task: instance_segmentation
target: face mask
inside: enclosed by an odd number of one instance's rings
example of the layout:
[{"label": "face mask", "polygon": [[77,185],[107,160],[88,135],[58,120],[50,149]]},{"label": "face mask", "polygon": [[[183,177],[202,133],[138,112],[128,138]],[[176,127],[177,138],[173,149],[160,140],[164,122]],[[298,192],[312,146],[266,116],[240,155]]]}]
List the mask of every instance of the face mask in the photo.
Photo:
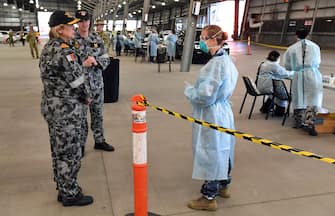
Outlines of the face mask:
[{"label": "face mask", "polygon": [[204,53],[208,53],[209,51],[209,49],[207,45],[204,40],[200,40],[199,42],[200,50],[204,52]]}]

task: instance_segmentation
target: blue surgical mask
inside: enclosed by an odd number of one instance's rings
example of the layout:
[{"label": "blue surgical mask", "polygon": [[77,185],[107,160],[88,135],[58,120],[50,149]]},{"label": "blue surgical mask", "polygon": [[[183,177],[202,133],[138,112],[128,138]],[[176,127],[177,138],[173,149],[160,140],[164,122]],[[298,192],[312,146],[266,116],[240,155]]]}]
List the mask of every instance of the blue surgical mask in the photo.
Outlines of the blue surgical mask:
[{"label": "blue surgical mask", "polygon": [[204,53],[208,53],[209,51],[209,49],[207,45],[204,40],[200,40],[199,43],[200,50],[204,52]]}]

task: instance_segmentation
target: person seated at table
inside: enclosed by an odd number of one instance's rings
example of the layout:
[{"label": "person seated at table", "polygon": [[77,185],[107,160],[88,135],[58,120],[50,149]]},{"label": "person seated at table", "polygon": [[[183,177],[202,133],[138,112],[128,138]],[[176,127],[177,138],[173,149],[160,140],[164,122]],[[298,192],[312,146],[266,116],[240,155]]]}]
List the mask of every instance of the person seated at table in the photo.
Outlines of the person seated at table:
[{"label": "person seated at table", "polygon": [[[276,79],[291,78],[293,75],[293,71],[288,71],[283,67],[279,65],[280,59],[280,53],[274,50],[269,53],[267,58],[265,62],[261,64],[259,71],[257,82],[257,87],[261,93],[273,93],[273,88],[272,79]],[[277,100],[277,98],[275,102],[274,100],[275,107],[274,114],[277,116],[283,116],[285,112],[285,109],[288,103],[287,101]],[[268,97],[267,101],[265,102],[260,111],[264,113],[268,113],[268,109],[272,108],[270,106],[272,102],[272,98]]]}]

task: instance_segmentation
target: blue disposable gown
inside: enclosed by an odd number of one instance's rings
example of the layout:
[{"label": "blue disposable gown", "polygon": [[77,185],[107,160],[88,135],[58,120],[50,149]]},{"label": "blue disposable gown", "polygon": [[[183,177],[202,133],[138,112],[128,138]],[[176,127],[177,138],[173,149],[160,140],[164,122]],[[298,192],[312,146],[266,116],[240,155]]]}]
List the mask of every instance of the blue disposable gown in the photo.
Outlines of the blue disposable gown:
[{"label": "blue disposable gown", "polygon": [[176,46],[177,36],[174,34],[169,34],[166,39],[167,51],[167,55],[173,57],[175,57],[176,50]]},{"label": "blue disposable gown", "polygon": [[[295,71],[292,82],[292,102],[294,109],[306,109],[307,106],[313,106],[322,107],[323,91],[322,76],[318,68],[321,62],[320,51],[319,46],[310,40],[305,39],[301,40],[290,46],[284,54],[284,64],[286,69]],[[304,70],[303,67],[303,43],[306,43],[306,48],[304,64]]]},{"label": "blue disposable gown", "polygon": [[157,45],[159,42],[159,38],[157,33],[154,33],[150,34],[148,38],[149,47],[150,51],[149,49],[150,56],[157,56]]},{"label": "blue disposable gown", "polygon": [[142,40],[143,38],[140,32],[135,31],[134,36],[134,44],[135,48],[142,48]]},{"label": "blue disposable gown", "polygon": [[284,67],[280,66],[278,62],[274,62],[267,60],[261,65],[258,78],[257,85],[258,90],[262,93],[273,93],[273,88],[272,79],[277,79],[290,78],[294,75],[292,71],[287,71]]},{"label": "blue disposable gown", "polygon": [[[215,56],[203,67],[201,68],[199,76],[194,86],[189,85],[185,89],[184,93],[193,106],[193,117],[231,129],[235,129],[233,113],[231,107],[230,98],[235,88],[238,76],[238,72],[230,57],[222,48],[218,53],[224,55]],[[193,145],[193,171],[192,178],[202,180],[221,180],[228,179],[228,173],[229,159],[233,168],[234,155],[235,137],[231,135],[193,123],[192,143]]]}]

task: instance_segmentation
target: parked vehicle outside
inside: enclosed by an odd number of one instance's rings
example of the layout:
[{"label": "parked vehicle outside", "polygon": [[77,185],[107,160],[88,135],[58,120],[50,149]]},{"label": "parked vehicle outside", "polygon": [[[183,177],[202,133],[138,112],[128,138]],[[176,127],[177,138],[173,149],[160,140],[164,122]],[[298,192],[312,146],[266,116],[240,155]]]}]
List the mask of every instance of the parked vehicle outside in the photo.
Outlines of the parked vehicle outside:
[{"label": "parked vehicle outside", "polygon": [[[1,43],[6,44],[10,43],[9,42],[9,31],[0,31],[0,39]],[[13,37],[14,41],[14,43],[20,41],[20,31],[17,31],[14,35]],[[28,34],[29,33],[25,31],[24,34],[24,36]]]}]

